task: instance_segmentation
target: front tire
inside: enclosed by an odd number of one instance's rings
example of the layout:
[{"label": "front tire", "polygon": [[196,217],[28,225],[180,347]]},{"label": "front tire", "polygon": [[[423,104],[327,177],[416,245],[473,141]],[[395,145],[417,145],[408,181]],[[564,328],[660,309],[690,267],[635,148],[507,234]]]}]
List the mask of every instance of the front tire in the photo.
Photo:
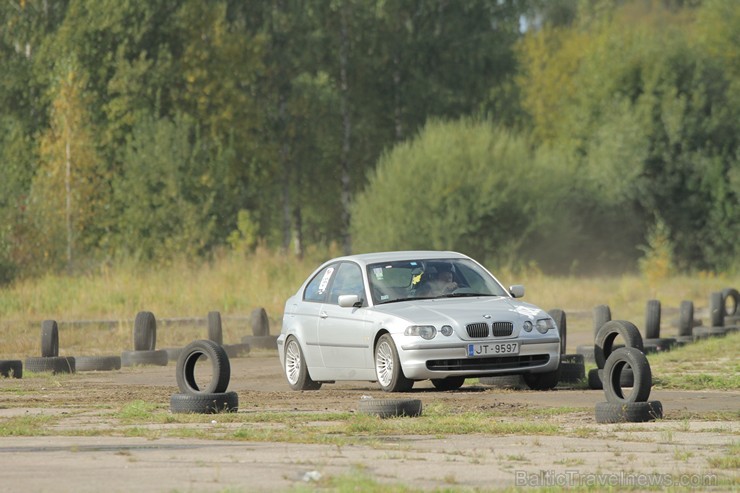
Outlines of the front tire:
[{"label": "front tire", "polygon": [[525,382],[530,389],[539,391],[550,390],[556,387],[559,381],[559,370],[555,370],[555,371],[543,373],[530,373],[522,375]]},{"label": "front tire", "polygon": [[319,390],[322,383],[313,381],[310,376],[300,345],[295,337],[291,336],[286,340],[284,369],[287,381],[292,390]]},{"label": "front tire", "polygon": [[432,384],[436,389],[444,391],[453,390],[457,390],[463,385],[465,381],[465,377],[450,377],[442,379],[431,379]]},{"label": "front tire", "polygon": [[387,392],[400,392],[409,391],[413,386],[413,381],[406,378],[402,369],[395,344],[392,338],[389,334],[384,334],[379,339],[375,349],[375,363],[376,375],[378,383],[382,389]]}]

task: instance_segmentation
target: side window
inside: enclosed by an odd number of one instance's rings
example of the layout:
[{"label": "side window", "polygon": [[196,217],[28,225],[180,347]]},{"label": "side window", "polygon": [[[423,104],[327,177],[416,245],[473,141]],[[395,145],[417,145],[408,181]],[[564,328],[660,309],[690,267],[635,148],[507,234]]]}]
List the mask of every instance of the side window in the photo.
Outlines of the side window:
[{"label": "side window", "polygon": [[306,287],[303,297],[304,301],[315,302],[321,303],[325,301],[329,284],[333,274],[336,270],[336,264],[326,267],[313,278]]},{"label": "side window", "polygon": [[349,262],[343,262],[339,267],[330,289],[330,297],[328,302],[334,304],[338,304],[338,299],[339,295],[351,294],[355,294],[359,296],[361,300],[365,300],[364,287],[361,269],[356,264]]}]

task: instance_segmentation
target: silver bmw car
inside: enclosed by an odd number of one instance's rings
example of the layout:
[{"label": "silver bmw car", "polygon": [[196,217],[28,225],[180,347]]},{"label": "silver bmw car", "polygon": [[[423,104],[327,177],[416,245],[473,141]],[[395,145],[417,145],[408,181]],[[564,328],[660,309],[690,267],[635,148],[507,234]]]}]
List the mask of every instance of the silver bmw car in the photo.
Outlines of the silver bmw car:
[{"label": "silver bmw car", "polygon": [[436,388],[446,390],[458,389],[470,377],[522,374],[527,384],[533,389],[551,389],[557,384],[560,355],[560,337],[554,321],[543,309],[514,299],[524,296],[524,287],[516,284],[507,289],[478,262],[460,253],[440,251],[404,251],[364,254],[336,258],[321,265],[286,302],[281,333],[277,341],[280,360],[290,387],[295,390],[314,390],[339,380],[359,380],[377,382],[384,391],[393,392],[410,390],[415,381],[430,379]]}]

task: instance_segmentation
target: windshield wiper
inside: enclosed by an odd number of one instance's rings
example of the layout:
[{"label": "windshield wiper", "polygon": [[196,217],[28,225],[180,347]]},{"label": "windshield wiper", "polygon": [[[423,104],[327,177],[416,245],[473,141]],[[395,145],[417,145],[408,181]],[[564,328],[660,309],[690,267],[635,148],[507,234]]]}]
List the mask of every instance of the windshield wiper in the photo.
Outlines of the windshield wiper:
[{"label": "windshield wiper", "polygon": [[450,298],[455,297],[469,297],[490,296],[497,296],[487,293],[472,293],[465,292],[461,293],[451,293],[443,295],[441,296]]},{"label": "windshield wiper", "polygon": [[428,299],[426,298],[411,297],[407,297],[405,298],[399,298],[380,302],[378,305],[383,304],[393,303],[407,301],[423,299]]}]

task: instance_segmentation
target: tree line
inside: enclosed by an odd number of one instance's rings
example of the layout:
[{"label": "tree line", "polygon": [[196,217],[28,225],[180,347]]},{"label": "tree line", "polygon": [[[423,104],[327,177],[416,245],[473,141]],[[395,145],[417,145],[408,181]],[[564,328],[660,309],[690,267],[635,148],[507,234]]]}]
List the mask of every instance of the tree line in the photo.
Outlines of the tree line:
[{"label": "tree line", "polygon": [[345,252],[398,248],[446,248],[462,250],[491,262],[536,263],[544,269],[577,273],[599,269],[634,268],[639,259],[663,253],[680,269],[726,270],[738,267],[740,227],[738,142],[740,10],[732,0],[679,1],[403,0],[216,0],[212,1],[14,0],[0,5],[0,280],[65,269],[73,273],[118,258],[155,263],[176,257],[206,258],[223,249],[247,251],[259,242],[299,255],[308,247],[338,243]]}]

